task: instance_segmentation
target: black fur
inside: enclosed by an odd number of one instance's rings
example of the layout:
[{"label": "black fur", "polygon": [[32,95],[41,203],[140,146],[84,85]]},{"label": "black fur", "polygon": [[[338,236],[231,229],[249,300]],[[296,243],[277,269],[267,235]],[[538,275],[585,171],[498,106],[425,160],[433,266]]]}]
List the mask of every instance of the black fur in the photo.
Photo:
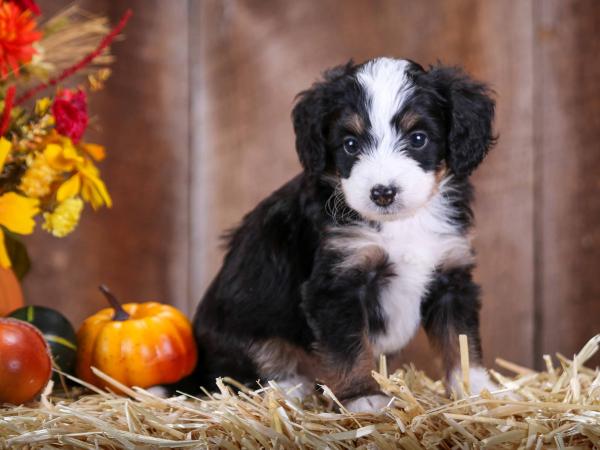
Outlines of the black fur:
[{"label": "black fur", "polygon": [[472,267],[467,267],[444,271],[439,271],[430,286],[428,294],[421,306],[422,324],[432,344],[440,349],[446,370],[450,370],[459,358],[458,351],[458,335],[463,334],[467,335],[470,349],[471,360],[477,364],[481,364],[482,358],[481,344],[479,333],[479,312],[481,305],[479,297],[480,291],[479,287],[473,282],[471,273]]},{"label": "black fur", "polygon": [[471,79],[460,68],[436,66],[424,75],[417,77],[417,83],[425,78],[424,82],[429,86],[433,85],[441,97],[445,99],[449,116],[448,151],[446,158],[450,168],[458,177],[467,177],[479,165],[495,142],[495,138],[492,130],[492,122],[496,105],[490,96],[491,92],[487,86]]},{"label": "black fur", "polygon": [[310,175],[323,173],[328,165],[330,169],[333,162],[331,156],[327,151],[330,129],[329,127],[335,117],[341,115],[346,105],[353,104],[360,104],[362,94],[356,81],[350,76],[355,72],[356,68],[351,61],[344,65],[338,66],[325,72],[323,76],[324,80],[314,84],[309,90],[301,92],[298,96],[296,105],[292,112],[293,125],[296,136],[296,148],[301,163],[306,173]]},{"label": "black fur", "polygon": [[[326,206],[335,193],[336,180],[350,176],[356,157],[343,152],[342,139],[348,132],[344,120],[349,114],[358,114],[366,131],[358,139],[369,140],[368,99],[354,76],[360,67],[350,62],[325,73],[323,80],[300,94],[292,113],[297,151],[304,171],[261,202],[227,238],[227,252],[221,269],[207,291],[194,317],[194,329],[199,351],[198,370],[187,381],[187,387],[202,385],[212,388],[216,376],[229,376],[251,385],[263,376],[252,349],[266,341],[276,339],[299,349],[308,355],[319,354],[346,373],[369,346],[370,337],[385,330],[386,323],[377,300],[382,288],[397,274],[385,255],[355,267],[340,270],[341,252],[325,245],[335,226],[338,231],[356,223],[377,228],[377,223],[367,223],[341,200],[342,217],[332,216]],[[493,141],[491,127],[494,106],[486,87],[469,79],[459,70],[437,67],[426,71],[414,63],[409,71],[417,89],[406,106],[421,117],[417,127],[427,129],[432,143],[425,151],[413,156],[425,171],[440,170],[444,162],[455,175],[454,188],[450,193],[452,206],[451,218],[465,234],[472,222],[471,202],[472,190],[466,178],[483,158]],[[478,290],[471,280],[469,267],[448,271],[438,271],[422,304],[423,323],[435,344],[445,348],[453,333],[469,332],[478,350]],[[394,121],[400,123],[406,111],[399,111]]]},{"label": "black fur", "polygon": [[373,264],[342,271],[335,269],[341,258],[337,252],[325,250],[321,248],[315,256],[314,268],[310,277],[303,285],[301,305],[315,338],[319,350],[324,351],[343,367],[352,363],[363,349],[363,338],[365,333],[372,334],[383,331],[385,327],[378,302],[373,301],[390,276],[394,275],[393,270],[386,258],[374,261]]}]

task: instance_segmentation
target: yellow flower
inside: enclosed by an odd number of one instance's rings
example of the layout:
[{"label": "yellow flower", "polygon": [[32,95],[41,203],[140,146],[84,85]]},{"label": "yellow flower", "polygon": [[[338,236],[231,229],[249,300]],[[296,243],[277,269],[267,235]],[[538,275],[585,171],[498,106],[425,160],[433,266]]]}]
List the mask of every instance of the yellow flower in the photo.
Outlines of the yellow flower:
[{"label": "yellow flower", "polygon": [[71,139],[65,138],[67,139],[61,139],[61,143],[51,143],[47,145],[43,152],[43,154],[50,165],[51,166],[58,171],[67,172],[74,170],[77,165],[83,163],[84,159],[73,145]]},{"label": "yellow flower", "polygon": [[105,150],[103,146],[96,144],[88,143],[84,143],[80,145],[84,150],[87,153],[96,161],[102,161],[105,157]]},{"label": "yellow flower", "polygon": [[60,186],[57,192],[57,200],[60,202],[66,199],[77,195],[80,193],[84,200],[90,203],[95,210],[104,205],[110,208],[112,205],[112,200],[107,190],[105,185],[99,176],[99,172],[95,165],[89,160],[85,160],[82,164],[78,165],[78,171]]},{"label": "yellow flower", "polygon": [[12,143],[5,138],[4,137],[0,137],[0,173],[2,172],[4,165],[6,159],[12,147]]},{"label": "yellow flower", "polygon": [[39,212],[39,200],[30,198],[12,192],[8,192],[0,196],[0,224],[12,231],[21,234],[28,234],[32,233],[35,226],[35,222],[32,217]]},{"label": "yellow flower", "polygon": [[52,103],[51,99],[47,97],[45,97],[36,101],[35,106],[35,112],[38,116],[42,116],[47,113]]},{"label": "yellow flower", "polygon": [[100,176],[99,171],[91,159],[100,160],[104,158],[104,147],[93,144],[82,144],[83,155],[74,145],[69,137],[57,137],[45,146],[44,151],[35,158],[22,180],[20,189],[30,197],[41,198],[49,194],[52,183],[64,174],[72,173],[69,178],[60,185],[56,193],[57,202],[62,202],[69,198],[79,195],[96,209],[104,205],[112,207],[112,200]]},{"label": "yellow flower", "polygon": [[35,156],[31,156],[33,159],[22,179],[19,189],[28,196],[36,198],[42,198],[48,195],[51,191],[51,184],[58,178],[61,173],[68,172],[72,172],[76,167],[84,162],[84,159],[73,145],[70,139],[66,138],[47,144],[43,151]]},{"label": "yellow flower", "polygon": [[63,237],[72,232],[77,225],[78,224],[83,206],[83,201],[78,197],[73,197],[65,200],[56,207],[52,213],[44,213],[45,222],[42,226],[44,230],[48,231],[56,237]]},{"label": "yellow flower", "polygon": [[[39,211],[39,200],[26,197],[13,192],[9,192],[0,196],[0,225],[15,233],[24,234],[31,234],[35,226],[35,222],[33,218]],[[11,263],[7,253],[4,241],[4,231],[0,235],[0,264],[4,267],[10,267]]]},{"label": "yellow flower", "polygon": [[85,200],[91,203],[92,207],[96,209],[104,204],[108,207],[112,207],[112,200],[103,181],[99,178],[99,171],[91,161],[87,160],[85,164],[79,168],[82,182],[82,195]]},{"label": "yellow flower", "polygon": [[35,156],[36,157],[30,156],[32,161],[22,178],[19,188],[26,195],[33,198],[42,198],[48,195],[51,191],[51,186],[58,176],[59,172],[55,168],[51,166],[43,153]]}]

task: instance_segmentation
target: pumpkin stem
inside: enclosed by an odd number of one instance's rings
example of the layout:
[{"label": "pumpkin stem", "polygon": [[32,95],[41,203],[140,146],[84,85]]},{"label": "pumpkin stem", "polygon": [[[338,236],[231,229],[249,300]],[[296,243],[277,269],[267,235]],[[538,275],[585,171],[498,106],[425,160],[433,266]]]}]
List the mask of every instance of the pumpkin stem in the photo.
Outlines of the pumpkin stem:
[{"label": "pumpkin stem", "polygon": [[120,303],[112,292],[108,288],[106,285],[103,284],[99,286],[100,291],[104,294],[108,301],[115,311],[114,315],[112,319],[114,321],[123,321],[128,320],[130,316],[122,307]]}]

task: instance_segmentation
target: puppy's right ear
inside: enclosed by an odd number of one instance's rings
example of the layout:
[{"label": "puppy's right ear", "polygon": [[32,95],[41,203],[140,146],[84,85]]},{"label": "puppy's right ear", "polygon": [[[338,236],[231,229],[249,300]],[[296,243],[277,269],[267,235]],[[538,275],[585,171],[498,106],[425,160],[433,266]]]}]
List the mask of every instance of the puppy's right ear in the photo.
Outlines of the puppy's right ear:
[{"label": "puppy's right ear", "polygon": [[328,126],[336,109],[338,94],[336,87],[337,82],[350,72],[354,66],[351,60],[347,64],[335,67],[325,72],[323,81],[315,83],[311,88],[298,94],[296,104],[292,112],[293,125],[296,136],[296,149],[301,163],[305,171],[312,175],[321,173],[325,170],[327,162],[327,136]]}]

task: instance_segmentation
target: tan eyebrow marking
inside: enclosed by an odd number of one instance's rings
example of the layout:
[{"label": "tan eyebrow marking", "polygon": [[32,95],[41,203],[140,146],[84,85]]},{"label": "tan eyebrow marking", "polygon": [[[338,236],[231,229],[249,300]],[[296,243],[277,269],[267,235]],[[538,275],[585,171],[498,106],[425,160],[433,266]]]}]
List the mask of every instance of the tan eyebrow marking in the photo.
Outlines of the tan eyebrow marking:
[{"label": "tan eyebrow marking", "polygon": [[358,135],[362,134],[365,130],[365,126],[364,121],[360,115],[356,113],[354,113],[347,117],[343,121],[343,125],[353,132]]},{"label": "tan eyebrow marking", "polygon": [[402,117],[399,123],[401,129],[403,130],[407,130],[414,126],[419,121],[421,117],[416,113],[411,111],[409,111],[402,115]]}]

